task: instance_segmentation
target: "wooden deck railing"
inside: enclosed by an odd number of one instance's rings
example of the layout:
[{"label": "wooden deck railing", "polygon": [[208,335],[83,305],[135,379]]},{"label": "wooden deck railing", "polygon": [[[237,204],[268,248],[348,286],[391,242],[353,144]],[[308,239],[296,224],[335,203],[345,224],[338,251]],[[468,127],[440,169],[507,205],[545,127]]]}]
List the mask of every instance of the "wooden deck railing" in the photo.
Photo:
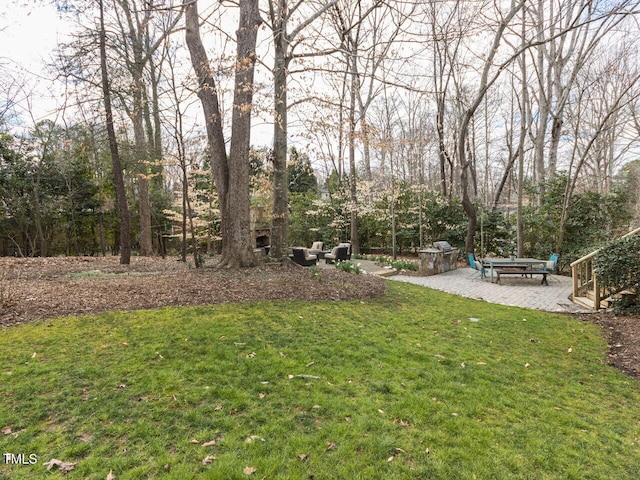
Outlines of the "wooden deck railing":
[{"label": "wooden deck railing", "polygon": [[[606,296],[606,290],[599,284],[597,276],[594,271],[594,261],[597,254],[601,249],[599,249],[571,263],[573,287],[573,298],[582,296],[589,291],[593,294],[594,309],[599,309],[601,302]],[[635,235],[640,235],[640,228],[638,228],[621,237],[626,238]]]}]

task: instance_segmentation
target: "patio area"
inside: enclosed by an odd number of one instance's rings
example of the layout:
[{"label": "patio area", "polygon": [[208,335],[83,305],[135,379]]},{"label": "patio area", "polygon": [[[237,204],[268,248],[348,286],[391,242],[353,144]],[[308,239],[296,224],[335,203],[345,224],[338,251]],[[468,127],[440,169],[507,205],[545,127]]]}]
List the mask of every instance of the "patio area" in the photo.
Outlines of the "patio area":
[{"label": "patio area", "polygon": [[466,297],[493,303],[552,312],[589,312],[589,310],[583,309],[572,303],[569,298],[572,292],[572,278],[558,275],[549,275],[548,280],[549,285],[540,285],[539,280],[514,276],[503,279],[502,284],[491,283],[488,279],[481,279],[479,274],[476,270],[469,268],[461,268],[441,274],[425,277],[399,274],[388,278],[391,280],[407,282]]}]

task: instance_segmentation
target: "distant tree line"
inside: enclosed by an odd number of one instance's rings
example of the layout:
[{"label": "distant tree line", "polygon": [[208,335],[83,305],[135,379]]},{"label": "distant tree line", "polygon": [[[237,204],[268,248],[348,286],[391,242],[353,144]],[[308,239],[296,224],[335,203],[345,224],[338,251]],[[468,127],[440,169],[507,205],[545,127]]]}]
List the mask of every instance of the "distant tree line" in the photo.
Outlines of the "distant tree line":
[{"label": "distant tree line", "polygon": [[[508,2],[338,0],[203,2],[191,0],[67,0],[58,3],[61,12],[77,23],[72,39],[59,47],[51,67],[64,82],[65,96],[55,120],[35,121],[19,134],[10,129],[17,98],[13,86],[0,108],[0,191],[1,253],[6,255],[119,254],[126,264],[131,250],[140,255],[162,255],[176,250],[184,261],[191,254],[197,266],[202,253],[219,253],[220,266],[235,267],[255,265],[249,209],[258,205],[270,214],[272,259],[281,260],[293,243],[351,241],[355,253],[378,248],[400,253],[421,248],[435,240],[446,240],[466,251],[545,255],[554,250],[566,260],[627,229],[639,220],[637,151],[640,145],[640,73],[637,28],[640,0],[515,0]],[[274,131],[271,145],[251,150],[252,117],[264,116]]]}]

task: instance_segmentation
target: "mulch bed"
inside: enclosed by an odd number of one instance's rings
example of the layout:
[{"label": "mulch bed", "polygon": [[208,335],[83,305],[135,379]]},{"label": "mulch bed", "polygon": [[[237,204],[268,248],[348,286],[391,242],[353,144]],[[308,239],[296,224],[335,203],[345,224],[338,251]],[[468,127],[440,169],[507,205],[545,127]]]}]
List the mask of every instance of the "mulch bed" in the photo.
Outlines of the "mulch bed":
[{"label": "mulch bed", "polygon": [[640,317],[636,316],[616,316],[608,312],[594,312],[596,313],[580,314],[581,320],[598,324],[601,328],[603,334],[607,341],[609,349],[606,353],[607,357],[607,363],[613,366],[636,380],[640,381]]},{"label": "mulch bed", "polygon": [[28,259],[0,258],[0,326],[7,327],[53,317],[90,314],[111,311],[120,311],[157,308],[169,306],[206,305],[234,302],[269,300],[338,300],[363,299],[384,295],[387,287],[381,278],[369,275],[355,275],[336,270],[318,270],[314,277],[312,269],[297,266],[265,265],[258,268],[231,270],[209,268],[195,269],[180,261],[133,257],[130,265],[120,265],[117,257],[54,257]]},{"label": "mulch bed", "polygon": [[[266,265],[253,269],[224,270],[207,267],[198,270],[174,259],[144,258],[134,257],[130,266],[120,265],[117,257],[61,257],[24,259],[0,257],[0,327],[5,328],[44,319],[74,315],[84,315],[110,311],[120,311],[158,308],[168,306],[207,305],[235,302],[270,300],[343,300],[372,298],[383,295],[387,289],[384,279],[371,275],[355,275],[336,270],[320,269],[315,276],[312,269],[296,266]],[[636,316],[615,316],[607,312],[576,315],[582,321],[595,323],[600,326],[609,346],[608,363],[640,381],[640,318]]]}]

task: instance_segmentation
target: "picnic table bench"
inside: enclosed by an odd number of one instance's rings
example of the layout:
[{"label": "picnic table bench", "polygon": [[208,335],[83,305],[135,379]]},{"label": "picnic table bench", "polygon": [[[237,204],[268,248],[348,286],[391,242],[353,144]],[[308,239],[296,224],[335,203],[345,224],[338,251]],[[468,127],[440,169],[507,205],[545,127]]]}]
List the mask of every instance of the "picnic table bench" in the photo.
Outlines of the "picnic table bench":
[{"label": "picnic table bench", "polygon": [[510,268],[506,269],[494,269],[494,273],[496,273],[496,283],[500,284],[500,275],[512,275],[516,274],[521,275],[542,275],[541,285],[543,284],[548,286],[547,277],[549,272],[545,270],[539,270]]}]

